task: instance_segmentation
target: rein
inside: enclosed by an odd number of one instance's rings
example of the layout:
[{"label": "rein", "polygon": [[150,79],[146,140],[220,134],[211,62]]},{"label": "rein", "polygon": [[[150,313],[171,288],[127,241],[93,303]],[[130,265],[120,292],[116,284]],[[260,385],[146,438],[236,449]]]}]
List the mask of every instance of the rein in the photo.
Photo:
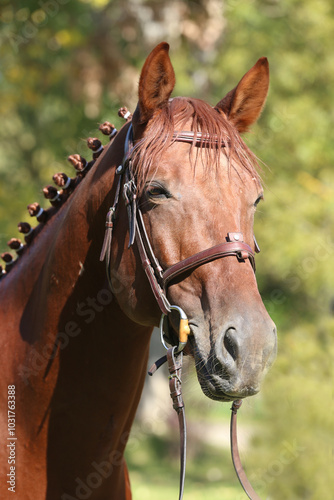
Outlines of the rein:
[{"label": "rein", "polygon": [[[179,500],[183,498],[186,462],[186,420],[181,385],[183,350],[191,333],[186,314],[179,306],[170,304],[167,295],[167,286],[176,279],[182,279],[182,275],[206,263],[228,256],[235,256],[241,263],[248,259],[255,273],[255,258],[252,248],[244,242],[242,233],[234,232],[227,233],[226,241],[197,253],[163,270],[151,246],[137,198],[137,189],[132,170],[131,154],[134,144],[132,122],[128,129],[125,141],[123,163],[115,170],[118,178],[114,201],[107,214],[105,228],[105,235],[100,257],[100,261],[106,260],[106,269],[109,285],[112,291],[110,272],[110,255],[112,236],[120,194],[123,188],[123,196],[127,209],[129,228],[129,248],[136,242],[137,247],[143,268],[150,284],[152,291],[162,313],[160,324],[161,341],[167,351],[166,355],[159,359],[150,369],[148,373],[152,376],[156,370],[166,362],[168,363],[170,393],[173,403],[173,407],[178,415],[180,434],[180,477]],[[240,483],[250,500],[260,500],[250,484],[243,469],[238,451],[237,436],[237,411],[242,403],[241,399],[233,402],[230,428],[231,450],[233,464]],[[177,346],[168,347],[165,342],[171,343],[168,335],[165,331],[165,320],[174,309],[180,314],[179,329],[179,340]],[[182,131],[174,133],[174,141],[190,143],[198,145],[207,144],[212,144],[212,138],[207,134],[199,132]],[[255,239],[255,251],[260,252]],[[225,147],[223,142],[220,147]]]}]

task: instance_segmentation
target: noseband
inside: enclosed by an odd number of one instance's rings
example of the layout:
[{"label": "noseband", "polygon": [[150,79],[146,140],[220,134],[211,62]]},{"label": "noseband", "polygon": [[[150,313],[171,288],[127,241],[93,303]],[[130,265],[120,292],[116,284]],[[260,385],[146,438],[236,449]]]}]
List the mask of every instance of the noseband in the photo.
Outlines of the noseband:
[{"label": "noseband", "polygon": [[[155,363],[148,373],[152,375],[164,362],[168,361],[170,393],[173,401],[173,406],[179,416],[180,438],[180,481],[179,500],[183,497],[185,474],[186,448],[186,429],[184,407],[181,389],[182,351],[186,344],[190,333],[187,316],[179,306],[170,304],[167,295],[167,288],[171,283],[184,278],[186,274],[202,265],[227,256],[235,256],[239,262],[245,262],[248,258],[255,273],[255,257],[252,248],[244,242],[242,232],[228,232],[224,242],[203,250],[172,265],[166,269],[162,268],[152,248],[145,226],[141,210],[137,198],[137,188],[132,168],[131,154],[134,148],[133,128],[131,123],[128,129],[125,141],[123,163],[115,170],[118,178],[114,202],[107,213],[105,235],[100,260],[106,259],[106,267],[109,284],[112,290],[110,271],[110,254],[113,228],[121,190],[123,185],[123,196],[127,209],[129,228],[129,248],[136,242],[137,247],[143,268],[150,284],[152,291],[162,313],[160,324],[161,340],[168,353]],[[232,460],[239,480],[248,497],[252,500],[260,500],[248,481],[241,464],[237,445],[236,422],[237,409],[241,406],[241,401],[234,401],[232,406],[231,429],[231,444]],[[164,319],[174,310],[180,314],[178,346],[168,347],[165,342],[171,343],[169,338],[164,331]],[[211,137],[200,132],[183,131],[174,133],[173,138],[175,142],[184,142],[196,145],[211,144]],[[260,250],[254,237],[256,253]],[[223,142],[220,147],[225,147]]]}]

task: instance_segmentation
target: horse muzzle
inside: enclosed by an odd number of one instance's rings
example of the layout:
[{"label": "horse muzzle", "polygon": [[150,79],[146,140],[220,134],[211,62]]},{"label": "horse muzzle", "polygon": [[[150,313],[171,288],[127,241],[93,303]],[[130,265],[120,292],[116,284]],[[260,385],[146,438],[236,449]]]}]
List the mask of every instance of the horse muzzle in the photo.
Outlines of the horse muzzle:
[{"label": "horse muzzle", "polygon": [[262,324],[262,328],[252,331],[245,326],[245,320],[241,319],[233,326],[228,325],[219,335],[215,336],[214,332],[210,332],[210,339],[203,343],[203,337],[194,329],[194,336],[189,339],[195,361],[198,379],[204,394],[213,400],[229,401],[254,395],[259,392],[262,379],[275,360],[277,347],[276,327],[270,319]]}]

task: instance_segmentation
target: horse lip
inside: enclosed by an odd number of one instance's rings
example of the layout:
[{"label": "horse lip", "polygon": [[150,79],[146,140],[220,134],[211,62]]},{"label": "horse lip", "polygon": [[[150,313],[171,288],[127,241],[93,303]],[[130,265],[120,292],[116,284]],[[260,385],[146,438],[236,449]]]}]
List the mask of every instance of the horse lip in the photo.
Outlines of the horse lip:
[{"label": "horse lip", "polygon": [[186,345],[190,344],[191,349],[191,353],[195,360],[197,377],[203,392],[206,396],[213,400],[224,402],[229,402],[236,398],[232,398],[223,390],[222,384],[223,379],[219,380],[219,388],[213,376],[209,372],[196,344],[195,338],[192,336],[190,342]]},{"label": "horse lip", "polygon": [[197,368],[196,370],[199,383],[204,394],[211,399],[222,402],[228,402],[237,399],[242,399],[254,395],[259,392],[259,387],[254,387],[246,386],[240,390],[233,390],[230,380],[213,373],[210,373],[204,360],[197,346],[194,337],[190,343],[191,347],[191,354],[193,355]]},{"label": "horse lip", "polygon": [[235,397],[229,395],[224,391],[222,386],[218,387],[214,382],[214,380],[205,367],[203,366],[200,371],[197,372],[198,379],[203,392],[206,396],[213,400],[223,402],[227,402],[231,401],[235,399]]},{"label": "horse lip", "polygon": [[243,399],[250,396],[257,394],[259,392],[259,388],[247,387],[239,391],[231,390],[231,388],[224,386],[224,380],[227,386],[230,386],[228,381],[209,374],[206,368],[197,373],[199,382],[204,393],[208,397],[213,400],[224,402],[232,401],[238,399]]}]

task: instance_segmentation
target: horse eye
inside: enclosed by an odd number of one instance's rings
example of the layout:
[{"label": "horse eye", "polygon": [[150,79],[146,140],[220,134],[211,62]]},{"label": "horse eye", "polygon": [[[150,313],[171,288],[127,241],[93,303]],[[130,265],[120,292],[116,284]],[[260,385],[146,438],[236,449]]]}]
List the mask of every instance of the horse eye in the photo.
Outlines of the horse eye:
[{"label": "horse eye", "polygon": [[257,205],[258,205],[260,201],[264,199],[263,195],[260,195],[257,199],[254,204],[255,207],[257,207]]},{"label": "horse eye", "polygon": [[158,184],[154,185],[150,185],[146,191],[148,198],[155,199],[161,199],[168,198],[171,196],[169,192],[161,185]]}]

